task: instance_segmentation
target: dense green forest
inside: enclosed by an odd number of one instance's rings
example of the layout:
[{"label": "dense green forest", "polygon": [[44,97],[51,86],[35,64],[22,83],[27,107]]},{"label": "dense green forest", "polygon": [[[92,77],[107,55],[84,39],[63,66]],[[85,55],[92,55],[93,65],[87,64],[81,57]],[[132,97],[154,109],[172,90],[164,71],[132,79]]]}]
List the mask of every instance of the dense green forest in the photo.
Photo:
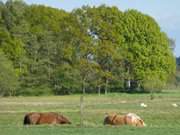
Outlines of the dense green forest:
[{"label": "dense green forest", "polygon": [[142,91],[160,90],[167,87],[167,81],[171,80],[175,75],[176,66],[174,57],[170,45],[169,39],[152,17],[135,10],[120,11],[117,7],[110,7],[103,5],[96,7],[83,6],[82,8],[76,9],[70,12],[40,5],[28,5],[22,1],[16,1],[8,0],[6,3],[0,2],[0,96],[28,95],[37,95],[83,93],[108,92],[133,91],[131,90]]}]

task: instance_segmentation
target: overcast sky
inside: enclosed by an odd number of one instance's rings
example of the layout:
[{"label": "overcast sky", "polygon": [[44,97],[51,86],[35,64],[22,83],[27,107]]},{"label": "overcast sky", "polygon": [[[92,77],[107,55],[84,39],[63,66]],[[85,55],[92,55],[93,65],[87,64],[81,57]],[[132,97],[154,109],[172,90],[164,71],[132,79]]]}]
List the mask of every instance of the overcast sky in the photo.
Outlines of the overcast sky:
[{"label": "overcast sky", "polygon": [[105,4],[111,6],[116,6],[121,10],[123,11],[129,9],[136,9],[142,12],[150,15],[154,17],[159,24],[162,29],[162,31],[166,32],[170,38],[172,38],[176,40],[176,48],[174,53],[176,56],[180,56],[180,7],[180,0],[24,0],[26,3],[31,4],[41,4],[66,10],[67,11],[71,11],[72,9],[81,7],[83,5],[97,6],[103,4]]}]

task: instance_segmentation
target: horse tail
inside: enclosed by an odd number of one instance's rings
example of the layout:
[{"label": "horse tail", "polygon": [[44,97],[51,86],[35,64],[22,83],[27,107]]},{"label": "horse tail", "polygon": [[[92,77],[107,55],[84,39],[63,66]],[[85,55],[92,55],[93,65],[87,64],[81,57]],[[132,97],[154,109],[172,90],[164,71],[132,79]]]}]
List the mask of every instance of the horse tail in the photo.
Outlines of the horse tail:
[{"label": "horse tail", "polygon": [[27,114],[24,118],[24,120],[23,124],[26,125],[30,124],[30,121],[28,116]]}]

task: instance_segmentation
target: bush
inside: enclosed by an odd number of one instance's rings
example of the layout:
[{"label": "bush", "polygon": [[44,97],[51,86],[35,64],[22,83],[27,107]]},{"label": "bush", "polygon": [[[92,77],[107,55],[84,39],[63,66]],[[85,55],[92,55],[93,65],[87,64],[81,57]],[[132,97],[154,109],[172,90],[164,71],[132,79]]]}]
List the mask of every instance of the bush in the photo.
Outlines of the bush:
[{"label": "bush", "polygon": [[142,87],[144,92],[159,92],[165,87],[165,83],[162,81],[158,79],[152,79],[150,80],[151,79],[143,81],[143,86]]},{"label": "bush", "polygon": [[32,96],[36,96],[49,95],[53,95],[54,94],[52,89],[45,85],[44,86],[34,87],[30,88],[20,89],[17,94],[17,95]]}]

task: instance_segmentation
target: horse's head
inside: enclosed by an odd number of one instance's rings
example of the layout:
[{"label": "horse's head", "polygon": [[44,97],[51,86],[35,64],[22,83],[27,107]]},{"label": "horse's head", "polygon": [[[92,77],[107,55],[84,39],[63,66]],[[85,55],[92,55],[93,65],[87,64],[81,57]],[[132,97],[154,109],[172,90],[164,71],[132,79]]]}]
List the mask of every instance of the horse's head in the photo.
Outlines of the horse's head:
[{"label": "horse's head", "polygon": [[139,127],[145,127],[146,125],[142,119],[139,119],[137,122],[136,126]]},{"label": "horse's head", "polygon": [[61,124],[71,124],[70,120],[64,116],[62,115],[58,115],[58,123]]}]

